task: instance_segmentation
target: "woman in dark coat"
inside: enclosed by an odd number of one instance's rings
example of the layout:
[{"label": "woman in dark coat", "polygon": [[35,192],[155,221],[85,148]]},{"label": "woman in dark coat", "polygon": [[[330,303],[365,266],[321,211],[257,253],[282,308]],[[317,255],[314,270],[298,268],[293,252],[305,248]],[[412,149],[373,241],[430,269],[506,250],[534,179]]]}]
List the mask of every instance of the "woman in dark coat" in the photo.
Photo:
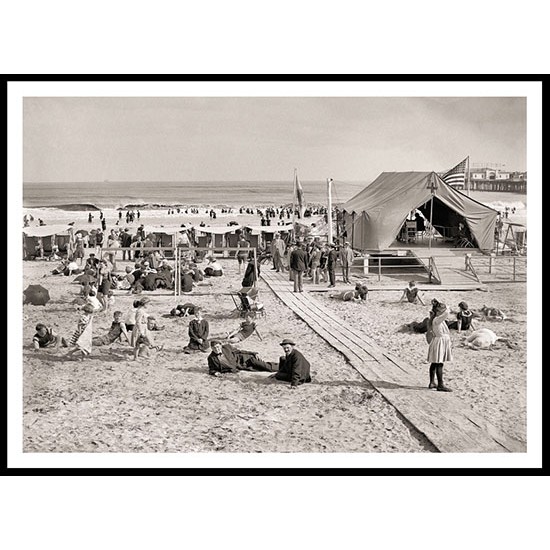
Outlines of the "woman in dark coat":
[{"label": "woman in dark coat", "polygon": [[246,269],[244,277],[242,281],[242,287],[245,288],[252,287],[257,280],[260,273],[260,267],[258,263],[256,270],[254,264],[254,259],[250,258],[248,263]]},{"label": "woman in dark coat", "polygon": [[201,351],[205,352],[209,351],[208,346],[209,324],[207,321],[202,318],[202,312],[200,308],[195,309],[195,318],[189,324],[188,332],[190,340],[187,346],[182,349],[186,353],[192,353],[197,351]]}]

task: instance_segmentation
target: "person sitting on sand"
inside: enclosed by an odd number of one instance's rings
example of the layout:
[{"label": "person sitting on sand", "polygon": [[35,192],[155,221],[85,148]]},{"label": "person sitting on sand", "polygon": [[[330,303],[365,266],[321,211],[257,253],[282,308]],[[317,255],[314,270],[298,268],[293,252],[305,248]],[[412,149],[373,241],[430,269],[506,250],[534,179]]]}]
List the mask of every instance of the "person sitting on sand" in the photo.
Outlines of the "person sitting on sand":
[{"label": "person sitting on sand", "polygon": [[67,343],[65,339],[53,332],[53,330],[42,323],[38,323],[35,328],[36,332],[32,340],[34,349],[38,350],[41,348],[51,348],[58,349],[60,345],[67,348]]},{"label": "person sitting on sand", "polygon": [[208,346],[209,324],[202,316],[201,308],[195,308],[195,317],[189,324],[188,333],[190,340],[188,344],[183,349],[184,353],[193,353],[197,351],[208,352]]},{"label": "person sitting on sand", "polygon": [[241,350],[228,343],[223,344],[220,340],[212,340],[211,345],[212,351],[207,358],[209,374],[213,376],[220,376],[227,373],[235,373],[242,370],[254,370],[272,372],[277,371],[277,364],[272,362],[268,362],[261,360],[256,352]]},{"label": "person sitting on sand", "polygon": [[420,304],[425,305],[422,299],[419,289],[416,285],[415,281],[410,281],[407,288],[405,288],[399,302],[402,302],[406,296],[408,302],[415,304],[419,302]]},{"label": "person sitting on sand", "polygon": [[368,297],[368,293],[369,291],[367,285],[364,283],[356,283],[355,288],[355,292],[359,300],[366,301]]},{"label": "person sitting on sand", "polygon": [[291,390],[302,384],[311,382],[310,369],[310,364],[301,352],[295,349],[296,343],[291,339],[284,339],[280,344],[284,351],[285,355],[279,358],[278,372],[274,376],[276,379],[290,382]]},{"label": "person sitting on sand", "polygon": [[457,330],[459,334],[463,330],[470,330],[474,331],[476,328],[473,319],[473,312],[468,308],[468,304],[462,300],[458,305],[460,309],[456,316],[458,320],[452,321],[446,320],[449,329]]},{"label": "person sitting on sand", "polygon": [[223,269],[221,265],[217,260],[217,259],[212,256],[208,260],[209,264],[204,270],[205,276],[210,277],[216,277],[223,276]]},{"label": "person sitting on sand", "polygon": [[126,325],[123,321],[123,314],[120,310],[113,313],[113,320],[110,328],[106,335],[94,337],[92,340],[92,344],[97,346],[108,345],[118,341],[122,341],[123,337],[129,345],[131,344],[131,340],[127,330]]},{"label": "person sitting on sand", "polygon": [[256,329],[256,324],[253,320],[253,316],[249,311],[245,316],[239,327],[233,331],[227,334],[227,340],[231,343],[236,343],[240,342],[244,340],[253,334]]},{"label": "person sitting on sand", "polygon": [[104,309],[103,305],[100,301],[97,296],[97,288],[93,284],[90,288],[89,294],[86,298],[86,304],[89,304],[93,308],[93,312],[96,313]]},{"label": "person sitting on sand", "polygon": [[180,278],[181,284],[181,292],[188,293],[192,291],[195,285],[193,278],[193,271],[186,267],[182,269]]}]

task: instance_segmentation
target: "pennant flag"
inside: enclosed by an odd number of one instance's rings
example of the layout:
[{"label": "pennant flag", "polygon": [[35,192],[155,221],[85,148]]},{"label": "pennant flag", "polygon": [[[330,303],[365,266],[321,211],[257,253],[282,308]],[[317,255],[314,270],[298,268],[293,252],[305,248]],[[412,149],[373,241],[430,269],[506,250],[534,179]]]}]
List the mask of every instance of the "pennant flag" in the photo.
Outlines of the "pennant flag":
[{"label": "pennant flag", "polygon": [[297,175],[297,171],[295,169],[294,180],[294,186],[295,198],[298,209],[300,219],[304,217],[305,205],[303,190],[302,186],[299,180]]},{"label": "pennant flag", "polygon": [[465,182],[465,176],[468,157],[444,174],[441,178],[448,184],[453,186],[456,185],[462,185],[464,188]]}]

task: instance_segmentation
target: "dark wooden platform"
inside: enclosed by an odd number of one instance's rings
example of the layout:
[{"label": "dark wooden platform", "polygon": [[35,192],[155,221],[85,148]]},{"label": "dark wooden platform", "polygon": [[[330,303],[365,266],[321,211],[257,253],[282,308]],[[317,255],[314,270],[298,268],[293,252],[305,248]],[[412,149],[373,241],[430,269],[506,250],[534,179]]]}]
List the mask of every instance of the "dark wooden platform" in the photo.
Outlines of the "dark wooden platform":
[{"label": "dark wooden platform", "polygon": [[311,292],[293,293],[293,283],[289,281],[287,273],[278,273],[270,270],[262,272],[261,277],[280,299],[333,347],[345,356],[354,369],[366,380],[409,422],[441,452],[450,453],[467,453],[526,452],[525,444],[507,435],[473,411],[455,394],[429,390],[425,379],[419,380],[417,373],[408,365],[394,357],[379,346],[359,327],[349,325],[320,303]]}]

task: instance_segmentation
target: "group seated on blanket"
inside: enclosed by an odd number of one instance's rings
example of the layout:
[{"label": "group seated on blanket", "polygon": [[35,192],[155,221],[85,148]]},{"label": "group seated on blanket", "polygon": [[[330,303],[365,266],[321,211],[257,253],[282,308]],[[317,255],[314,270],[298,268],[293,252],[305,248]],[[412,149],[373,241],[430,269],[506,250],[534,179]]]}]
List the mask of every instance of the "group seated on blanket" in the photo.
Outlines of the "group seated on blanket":
[{"label": "group seated on blanket", "polygon": [[127,289],[138,294],[144,291],[153,291],[160,288],[170,290],[174,288],[174,281],[173,270],[166,259],[161,261],[157,269],[153,268],[148,260],[143,261],[135,263],[133,270],[127,266],[125,275],[117,277],[116,283],[117,288]]}]

